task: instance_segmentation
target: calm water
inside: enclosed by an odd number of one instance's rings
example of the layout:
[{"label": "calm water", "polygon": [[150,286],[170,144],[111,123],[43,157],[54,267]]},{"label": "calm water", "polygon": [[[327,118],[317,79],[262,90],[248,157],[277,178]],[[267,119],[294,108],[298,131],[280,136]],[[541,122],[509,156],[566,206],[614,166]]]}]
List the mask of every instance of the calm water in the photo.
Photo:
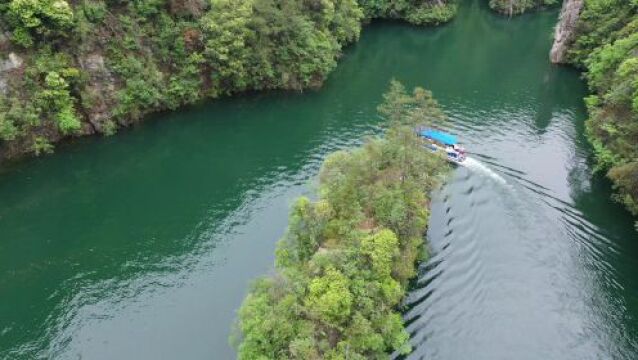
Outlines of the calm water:
[{"label": "calm water", "polygon": [[365,135],[379,132],[375,109],[391,77],[432,89],[452,119],[453,127],[473,153],[468,168],[458,168],[436,196],[429,235],[433,252],[408,299],[405,313],[415,350],[410,359],[635,359],[638,355],[638,241],[629,216],[609,199],[609,183],[590,175],[590,151],[582,134],[585,115],[581,99],[586,91],[577,72],[549,65],[547,61],[556,10],[510,19],[493,16],[477,1],[466,1],[452,25],[430,30],[389,23],[369,25],[321,91],[302,94],[269,94],[223,100],[166,115],[111,138],[84,139],[62,147],[55,155],[10,166],[0,176],[0,358],[119,359],[233,359],[234,353],[227,340],[235,314],[252,278],[271,272],[275,241],[284,233],[288,208],[296,196],[314,191],[317,167],[328,152],[358,143]]}]

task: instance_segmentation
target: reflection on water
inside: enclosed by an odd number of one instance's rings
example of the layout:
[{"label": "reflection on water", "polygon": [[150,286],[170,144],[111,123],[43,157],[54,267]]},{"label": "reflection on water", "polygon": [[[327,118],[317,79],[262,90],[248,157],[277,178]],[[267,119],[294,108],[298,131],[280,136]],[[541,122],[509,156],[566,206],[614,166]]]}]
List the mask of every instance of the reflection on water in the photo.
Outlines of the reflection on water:
[{"label": "reflection on water", "polygon": [[[233,357],[227,338],[237,309],[252,279],[271,270],[275,243],[286,228],[288,208],[295,197],[312,189],[315,174],[325,154],[358,142],[363,135],[378,132],[374,121],[350,113],[340,115],[352,119],[345,128],[328,119],[320,121],[325,114],[303,115],[304,99],[315,95],[275,95],[235,100],[171,115],[162,121],[119,136],[123,144],[107,139],[75,153],[73,147],[45,160],[26,163],[0,180],[7,201],[2,204],[0,223],[3,235],[0,286],[9,290],[0,305],[1,357],[111,358],[116,357],[176,358],[188,353],[188,358],[210,358],[211,354]],[[285,120],[278,116],[290,101],[300,100],[297,110],[288,108]],[[278,129],[286,124],[288,138],[284,143]],[[109,151],[121,152],[131,154],[120,159]],[[263,104],[257,117],[254,102]],[[95,155],[105,162],[95,167]],[[219,121],[210,112],[232,123]],[[310,122],[301,122],[302,115],[310,118]],[[182,135],[183,127],[193,127]],[[77,179],[93,179],[97,184]]]},{"label": "reflection on water", "polygon": [[412,358],[445,359],[600,359],[633,359],[636,352],[638,301],[638,241],[628,214],[609,200],[609,184],[591,175],[587,159],[590,152],[582,135],[584,114],[581,99],[585,91],[577,72],[548,65],[547,58],[556,11],[509,19],[491,15],[480,0],[462,2],[458,19],[444,28],[424,29],[392,23],[370,25],[322,90],[300,94],[278,93],[222,100],[167,115],[114,137],[76,140],[50,157],[26,161],[3,170],[0,180],[0,358],[122,359],[226,359],[235,356],[227,340],[236,311],[252,279],[271,271],[275,242],[285,230],[289,205],[297,195],[312,192],[319,163],[329,152],[358,143],[363,137],[379,132],[376,107],[392,76],[410,86],[421,85],[430,88],[451,117],[451,130],[465,140],[473,161],[469,167],[459,167],[436,196],[429,236],[434,257],[422,266],[417,284],[407,300],[405,316],[415,349]]},{"label": "reflection on water", "polygon": [[[572,106],[553,112],[550,120],[539,133],[526,128],[535,111],[546,112],[545,105],[521,104],[530,111],[482,113],[478,116],[464,110],[454,115],[454,126],[460,137],[468,140],[467,148],[475,153],[466,166],[459,167],[437,196],[433,205],[431,225],[428,235],[433,253],[431,260],[421,266],[420,276],[406,303],[406,319],[415,350],[408,358],[441,359],[482,359],[516,358],[521,359],[633,359],[638,353],[635,307],[636,288],[626,288],[626,274],[619,273],[618,262],[635,262],[635,243],[627,246],[626,242],[638,239],[631,229],[629,217],[616,205],[604,200],[604,194],[595,194],[598,210],[584,212],[579,203],[592,195],[587,159],[589,151],[582,139],[583,108],[575,100]],[[608,232],[598,213],[615,213],[624,226],[622,231]],[[453,106],[454,110],[472,107]]]}]

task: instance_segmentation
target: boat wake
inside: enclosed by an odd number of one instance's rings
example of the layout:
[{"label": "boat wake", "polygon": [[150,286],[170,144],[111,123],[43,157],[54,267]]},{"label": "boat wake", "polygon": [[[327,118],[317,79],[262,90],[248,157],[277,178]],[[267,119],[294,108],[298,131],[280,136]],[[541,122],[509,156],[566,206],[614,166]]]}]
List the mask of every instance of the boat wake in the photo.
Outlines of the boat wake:
[{"label": "boat wake", "polygon": [[486,176],[499,183],[505,185],[507,184],[506,180],[500,175],[479,161],[471,157],[467,157],[461,164],[463,166],[469,169]]}]

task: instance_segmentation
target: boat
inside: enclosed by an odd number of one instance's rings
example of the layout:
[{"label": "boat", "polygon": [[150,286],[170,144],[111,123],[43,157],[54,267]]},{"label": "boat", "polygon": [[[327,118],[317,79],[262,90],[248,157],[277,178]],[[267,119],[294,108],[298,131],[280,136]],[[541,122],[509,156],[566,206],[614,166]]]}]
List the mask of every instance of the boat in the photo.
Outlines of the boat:
[{"label": "boat", "polygon": [[456,136],[436,129],[428,128],[418,128],[416,133],[426,141],[426,148],[432,151],[445,154],[448,161],[459,164],[463,162],[466,158],[466,154],[465,150],[458,142]]}]

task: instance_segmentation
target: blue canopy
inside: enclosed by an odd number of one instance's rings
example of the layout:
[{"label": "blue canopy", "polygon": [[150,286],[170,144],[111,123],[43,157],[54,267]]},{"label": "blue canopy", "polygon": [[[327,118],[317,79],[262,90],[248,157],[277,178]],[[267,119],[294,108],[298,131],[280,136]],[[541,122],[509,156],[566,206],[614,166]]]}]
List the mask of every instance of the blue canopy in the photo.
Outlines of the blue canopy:
[{"label": "blue canopy", "polygon": [[441,131],[431,129],[421,130],[420,134],[421,136],[437,141],[446,145],[454,145],[458,142],[455,136]]}]

